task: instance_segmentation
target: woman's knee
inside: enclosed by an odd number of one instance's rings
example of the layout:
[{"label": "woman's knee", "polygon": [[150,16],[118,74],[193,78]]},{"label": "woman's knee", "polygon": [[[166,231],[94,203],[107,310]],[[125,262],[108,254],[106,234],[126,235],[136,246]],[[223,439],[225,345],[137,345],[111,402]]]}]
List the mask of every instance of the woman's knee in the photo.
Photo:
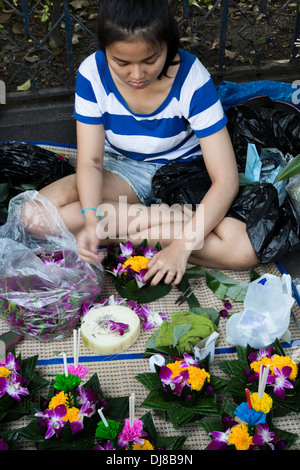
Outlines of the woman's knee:
[{"label": "woman's knee", "polygon": [[252,245],[246,229],[246,224],[235,219],[228,218],[224,220],[223,226],[218,228],[217,233],[223,244],[223,250],[226,257],[229,269],[245,270],[254,267],[260,262]]},{"label": "woman's knee", "polygon": [[78,193],[76,183],[76,175],[72,174],[55,181],[43,188],[38,192],[45,197],[54,205],[58,208],[60,208],[72,203],[78,201]]}]

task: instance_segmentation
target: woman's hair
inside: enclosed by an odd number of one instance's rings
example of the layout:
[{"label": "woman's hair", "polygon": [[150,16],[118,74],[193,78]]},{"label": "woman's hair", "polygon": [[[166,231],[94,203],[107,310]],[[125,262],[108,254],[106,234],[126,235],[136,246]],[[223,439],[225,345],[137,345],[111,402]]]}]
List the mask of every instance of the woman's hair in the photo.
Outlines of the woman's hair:
[{"label": "woman's hair", "polygon": [[110,45],[115,42],[126,41],[132,41],[138,37],[142,38],[145,42],[154,45],[166,43],[167,47],[167,55],[162,74],[166,74],[167,69],[172,64],[179,47],[179,33],[177,23],[172,13],[167,0],[99,0],[98,28],[98,39],[100,49],[104,51]]}]

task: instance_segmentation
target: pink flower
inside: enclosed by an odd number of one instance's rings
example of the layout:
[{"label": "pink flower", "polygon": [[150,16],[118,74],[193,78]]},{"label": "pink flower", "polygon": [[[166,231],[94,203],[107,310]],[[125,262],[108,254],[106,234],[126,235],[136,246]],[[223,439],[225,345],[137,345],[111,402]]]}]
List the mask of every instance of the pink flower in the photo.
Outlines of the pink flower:
[{"label": "pink flower", "polygon": [[130,419],[125,419],[125,424],[123,429],[121,433],[119,434],[118,439],[118,443],[121,449],[123,449],[127,447],[129,442],[133,442],[139,444],[143,444],[143,439],[141,439],[141,436],[147,435],[146,434],[143,430],[143,423],[142,421],[135,418],[132,427],[130,425]]},{"label": "pink flower", "polygon": [[78,365],[76,368],[75,366],[71,364],[72,365],[68,365],[68,372],[73,375],[77,376],[78,378],[82,379],[86,376],[89,371],[89,369],[88,368],[81,365]]}]

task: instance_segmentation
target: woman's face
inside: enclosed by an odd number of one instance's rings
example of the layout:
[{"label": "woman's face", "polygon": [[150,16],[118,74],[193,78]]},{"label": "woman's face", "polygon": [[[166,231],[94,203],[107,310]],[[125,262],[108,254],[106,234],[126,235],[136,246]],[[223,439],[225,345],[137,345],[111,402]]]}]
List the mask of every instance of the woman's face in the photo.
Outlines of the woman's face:
[{"label": "woman's face", "polygon": [[167,55],[167,46],[159,44],[154,47],[141,39],[137,39],[131,42],[115,42],[106,48],[106,55],[108,64],[114,78],[121,82],[136,90],[146,88],[158,78],[164,67]]}]

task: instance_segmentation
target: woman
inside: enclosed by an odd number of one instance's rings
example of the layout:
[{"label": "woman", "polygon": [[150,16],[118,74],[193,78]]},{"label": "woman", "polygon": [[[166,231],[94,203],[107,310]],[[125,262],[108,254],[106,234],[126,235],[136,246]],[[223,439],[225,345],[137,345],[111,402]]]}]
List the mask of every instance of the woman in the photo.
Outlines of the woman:
[{"label": "woman", "polygon": [[[238,174],[234,153],[226,127],[226,119],[210,76],[197,57],[180,49],[177,25],[171,13],[167,0],[101,0],[99,10],[99,40],[100,50],[88,57],[79,68],[76,88],[75,117],[77,121],[77,176],[71,175],[44,188],[41,193],[56,205],[69,230],[77,236],[78,252],[83,261],[99,262],[98,246],[113,241],[132,240],[135,244],[146,238],[152,247],[159,239],[163,249],[150,260],[145,278],[156,285],[163,277],[166,283],[179,284],[188,262],[204,266],[233,269],[245,269],[259,262],[247,235],[245,223],[226,215],[238,191]],[[152,178],[158,169],[171,162],[190,162],[197,158],[203,159],[210,182],[210,187],[194,211],[188,203],[169,208],[153,195]]]}]

